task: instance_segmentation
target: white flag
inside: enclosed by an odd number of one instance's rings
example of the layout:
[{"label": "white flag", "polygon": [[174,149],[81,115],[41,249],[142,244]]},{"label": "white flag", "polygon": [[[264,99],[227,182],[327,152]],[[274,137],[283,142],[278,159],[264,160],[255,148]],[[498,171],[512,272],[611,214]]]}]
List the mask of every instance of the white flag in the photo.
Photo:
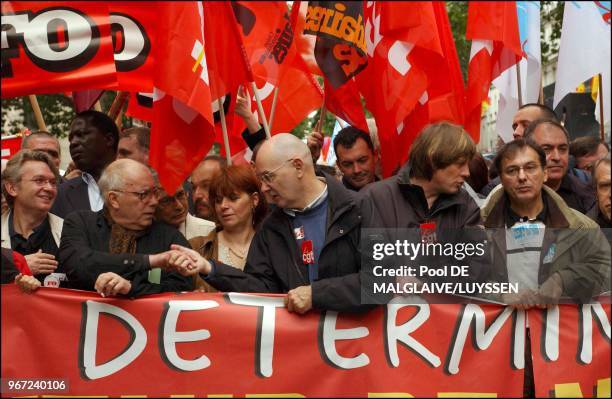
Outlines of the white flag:
[{"label": "white flag", "polygon": [[[522,104],[533,103],[537,102],[540,93],[541,77],[540,25],[540,3],[536,1],[516,1],[521,47],[527,58],[521,58],[520,64]],[[513,65],[492,82],[499,92],[498,111],[496,125],[496,133],[506,142],[513,140],[512,119],[519,107],[516,65]]]},{"label": "white flag", "polygon": [[[610,89],[612,85],[610,79],[611,56],[610,21],[610,1],[592,2],[573,2],[565,2],[563,23],[558,60],[554,99],[554,108],[569,93],[574,92],[579,84],[599,73],[602,73],[604,111],[604,122],[610,121]],[[598,100],[595,116],[599,121],[599,102]]]}]

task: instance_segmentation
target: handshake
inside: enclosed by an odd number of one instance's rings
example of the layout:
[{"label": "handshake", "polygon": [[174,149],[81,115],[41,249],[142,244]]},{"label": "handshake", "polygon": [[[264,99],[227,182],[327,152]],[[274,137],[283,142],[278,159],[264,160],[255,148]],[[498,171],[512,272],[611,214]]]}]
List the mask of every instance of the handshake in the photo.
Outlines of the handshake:
[{"label": "handshake", "polygon": [[[195,251],[191,249],[178,245],[172,245],[170,250],[157,254],[149,255],[149,261],[151,269],[159,268],[168,271],[175,271],[184,276],[191,276],[198,273],[207,274],[211,271],[211,266],[209,262]],[[111,297],[119,295],[128,295],[131,289],[131,282],[118,274],[111,272],[107,272],[99,275],[96,280],[94,288],[102,297]]]},{"label": "handshake", "polygon": [[201,273],[205,275],[209,274],[212,268],[210,263],[196,251],[179,245],[173,244],[171,246],[171,250],[161,253],[153,255],[150,255],[149,260],[151,269],[156,268],[161,268],[167,271],[175,271],[184,276],[192,276],[198,273]]}]

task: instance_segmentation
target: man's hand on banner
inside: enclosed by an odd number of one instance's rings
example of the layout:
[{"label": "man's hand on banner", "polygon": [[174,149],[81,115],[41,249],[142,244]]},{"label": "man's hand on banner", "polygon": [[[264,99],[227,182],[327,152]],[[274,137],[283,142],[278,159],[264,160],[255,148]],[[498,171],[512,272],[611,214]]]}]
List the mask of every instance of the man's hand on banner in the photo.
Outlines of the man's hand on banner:
[{"label": "man's hand on banner", "polygon": [[110,297],[118,295],[127,295],[131,289],[131,282],[115,273],[110,272],[106,272],[99,275],[94,286],[95,290],[103,297]]},{"label": "man's hand on banner", "polygon": [[312,286],[301,286],[287,292],[287,296],[285,298],[285,305],[289,312],[294,312],[299,314],[303,314],[307,312],[312,309]]},{"label": "man's hand on banner", "polygon": [[543,309],[545,308],[549,308],[556,305],[563,291],[563,285],[561,277],[558,273],[554,273],[539,287],[538,294],[539,300],[537,304],[538,307]]},{"label": "man's hand on banner", "polygon": [[31,293],[37,289],[42,285],[39,280],[32,276],[24,275],[20,273],[15,278],[15,283],[19,288],[22,291],[26,293]]},{"label": "man's hand on banner", "polygon": [[527,310],[537,305],[539,302],[538,294],[534,291],[529,289],[525,289],[520,291],[517,293],[510,293],[502,295],[502,301],[509,306],[522,310]]}]

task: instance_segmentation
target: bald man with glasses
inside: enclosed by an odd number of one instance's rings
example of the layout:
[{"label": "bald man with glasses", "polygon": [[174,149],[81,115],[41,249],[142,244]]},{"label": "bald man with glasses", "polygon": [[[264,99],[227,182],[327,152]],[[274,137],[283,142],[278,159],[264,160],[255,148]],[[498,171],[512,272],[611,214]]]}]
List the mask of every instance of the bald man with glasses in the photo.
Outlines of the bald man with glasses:
[{"label": "bald man with glasses", "polygon": [[101,211],[78,211],[71,214],[65,219],[64,228],[61,240],[59,259],[66,269],[73,288],[96,291],[103,296],[114,296],[118,295],[134,297],[154,293],[193,290],[193,281],[176,273],[163,270],[167,265],[171,244],[189,245],[184,236],[176,229],[164,223],[153,221],[161,192],[155,184],[151,171],[145,165],[130,159],[122,159],[113,162],[105,169],[98,183],[105,204]]},{"label": "bald man with glasses", "polygon": [[255,234],[246,260],[244,271],[213,260],[204,259],[197,252],[184,248],[177,248],[183,254],[179,256],[172,255],[169,262],[183,275],[193,275],[197,273],[212,286],[221,291],[287,293],[285,301],[288,310],[301,314],[313,309],[323,310],[354,311],[367,310],[367,306],[361,305],[360,276],[361,259],[359,248],[360,225],[361,219],[354,193],[349,191],[334,177],[316,174],[312,158],[306,144],[291,134],[277,134],[262,144],[255,163],[256,174],[262,182],[261,189],[268,202],[274,203],[276,207],[264,221]]}]

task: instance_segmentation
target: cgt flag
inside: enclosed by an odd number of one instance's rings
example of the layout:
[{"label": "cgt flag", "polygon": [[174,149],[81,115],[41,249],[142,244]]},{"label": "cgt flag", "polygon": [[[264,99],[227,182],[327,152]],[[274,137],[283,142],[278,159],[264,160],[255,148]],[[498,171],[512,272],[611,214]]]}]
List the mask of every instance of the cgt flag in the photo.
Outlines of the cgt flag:
[{"label": "cgt flag", "polygon": [[201,2],[182,2],[163,6],[159,16],[159,39],[156,45],[156,65],[154,78],[153,119],[150,155],[151,166],[158,171],[161,184],[168,193],[174,193],[209,150],[214,140],[214,124],[211,106],[211,101],[204,35],[204,10]]},{"label": "cgt flag", "polygon": [[444,4],[440,2],[368,2],[366,6],[366,37],[369,59],[367,68],[358,78],[368,109],[375,115],[381,146],[381,155],[384,177],[389,176],[407,160],[411,144],[423,127],[429,123],[445,120],[460,124],[463,122],[464,90],[458,59]]},{"label": "cgt flag", "polygon": [[[323,97],[321,88],[311,75],[297,48],[286,2],[233,2],[232,6],[239,26],[246,53],[250,61],[259,95],[266,115],[270,115],[275,91],[278,88],[278,94],[271,133],[289,132],[309,114],[321,106]],[[244,124],[237,120],[234,128],[237,135],[244,129]],[[252,111],[257,111],[254,97],[251,102]]]}]

